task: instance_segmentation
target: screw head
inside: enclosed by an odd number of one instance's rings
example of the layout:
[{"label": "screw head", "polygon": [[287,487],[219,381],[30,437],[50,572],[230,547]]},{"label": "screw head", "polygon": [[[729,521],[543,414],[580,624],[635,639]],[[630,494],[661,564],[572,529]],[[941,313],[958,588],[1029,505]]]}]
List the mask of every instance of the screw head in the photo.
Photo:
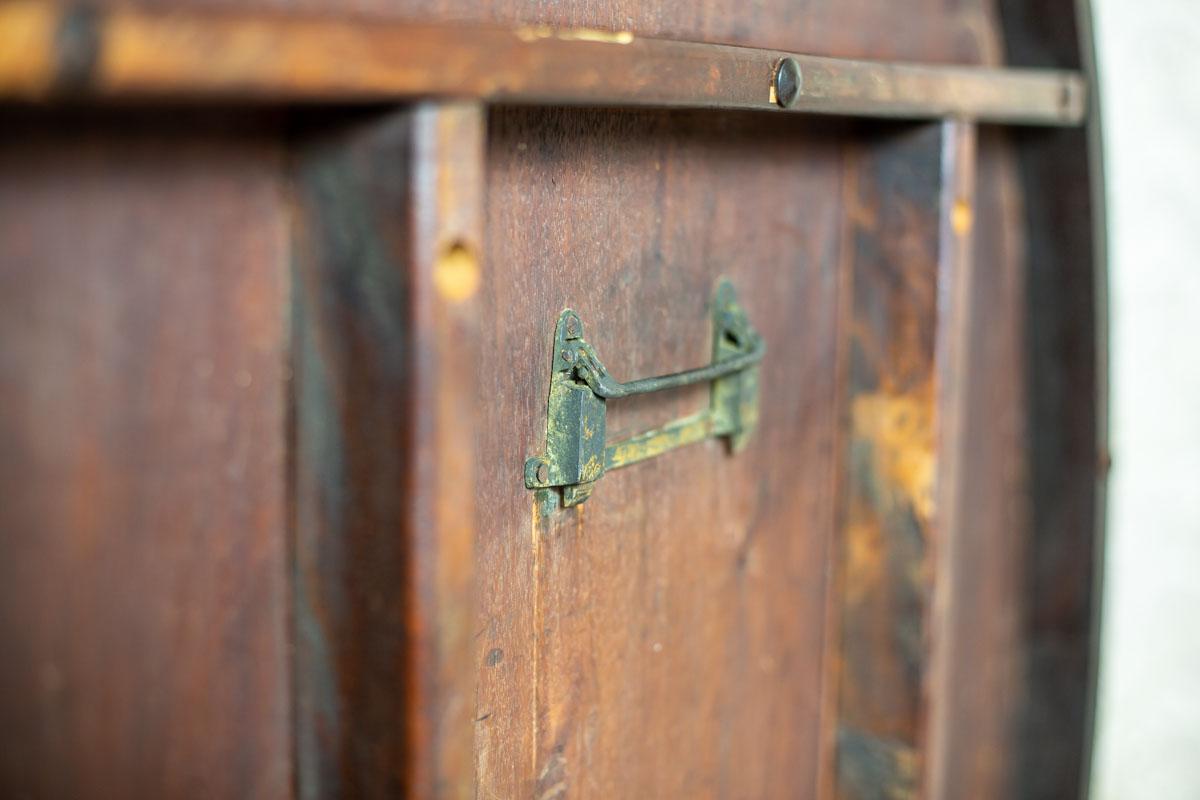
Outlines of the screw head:
[{"label": "screw head", "polygon": [[800,66],[796,59],[791,57],[785,57],[778,62],[773,78],[773,84],[776,104],[783,108],[791,108],[800,96],[803,85],[803,78]]},{"label": "screw head", "polygon": [[568,336],[573,337],[577,337],[579,334],[579,319],[573,315],[567,317],[565,324],[565,329]]},{"label": "screw head", "polygon": [[539,483],[546,483],[548,480],[548,466],[544,461],[537,466],[535,474],[536,478]]},{"label": "screw head", "polygon": [[563,360],[567,363],[572,363],[575,357],[573,352],[567,349],[563,349],[560,354]]}]

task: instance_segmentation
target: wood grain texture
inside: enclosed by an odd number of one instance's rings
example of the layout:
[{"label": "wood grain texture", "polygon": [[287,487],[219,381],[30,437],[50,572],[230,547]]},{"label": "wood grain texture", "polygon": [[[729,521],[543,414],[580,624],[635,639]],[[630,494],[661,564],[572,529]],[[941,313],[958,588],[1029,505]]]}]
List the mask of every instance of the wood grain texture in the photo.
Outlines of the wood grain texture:
[{"label": "wood grain texture", "polygon": [[[1103,421],[1097,224],[1082,135],[1017,137],[981,129],[968,245],[952,231],[971,177],[963,128],[701,113],[491,109],[483,169],[480,110],[292,110],[290,129],[247,130],[224,112],[81,113],[48,122],[29,109],[9,110],[0,159],[0,427],[3,455],[0,716],[11,723],[0,747],[0,791],[44,796],[277,796],[679,797],[1075,797],[1086,767]],[[701,365],[709,359],[708,299],[718,275],[729,276],[767,343],[761,426],[744,454],[707,441],[607,475],[585,507],[542,516],[520,475],[525,457],[543,450],[551,326],[564,305],[577,308],[612,372],[625,379]],[[999,63],[1078,68],[1060,3],[1043,16],[1039,5],[947,0],[735,3],[305,0],[292,6],[367,18],[586,26],[657,36],[926,62]],[[703,407],[703,387],[611,403],[610,434],[628,435]]]},{"label": "wood grain texture", "polygon": [[[841,59],[763,49],[650,38],[633,34],[529,25],[512,28],[347,19],[328,14],[241,13],[127,8],[108,9],[57,7],[25,0],[0,7],[0,50],[17,52],[0,61],[0,99],[46,100],[54,97],[93,101],[132,100],[274,102],[370,102],[449,98],[529,105],[585,105],[595,107],[708,108],[919,119],[958,117],[1019,124],[1078,125],[1087,105],[1081,76],[1070,72]],[[775,93],[774,74],[784,54],[796,77],[785,99]]]},{"label": "wood grain texture", "polygon": [[[815,793],[822,748],[818,725],[826,566],[832,533],[836,403],[834,368],[843,153],[841,124],[802,125],[678,114],[496,111],[489,150],[489,269],[483,319],[491,342],[482,362],[523,364],[515,376],[485,369],[485,395],[503,399],[495,417],[507,422],[481,439],[480,613],[477,765],[480,796],[791,796]],[[544,433],[546,349],[554,316],[567,304],[578,310],[615,373],[626,378],[704,362],[705,300],[718,273],[731,273],[755,322],[773,343],[782,335],[798,349],[773,374],[764,368],[764,434],[746,454],[728,462],[717,445],[701,445],[608,477],[583,509],[539,519],[531,495],[518,490],[521,459],[540,450]],[[487,21],[585,25],[663,35],[867,56],[974,62],[996,56],[979,6],[925,15],[930,27],[874,38],[868,31],[897,30],[883,6],[861,9],[860,24],[834,26],[831,6],[727,17],[707,7],[686,12],[641,4],[613,18],[609,7],[486,8]],[[661,422],[703,404],[702,391],[615,404],[609,416],[615,436]],[[693,334],[673,333],[680,319],[693,319]]]},{"label": "wood grain texture", "polygon": [[[535,24],[606,31],[631,31],[640,36],[749,46],[851,58],[875,58],[937,63],[997,63],[1000,58],[999,39],[989,17],[989,0],[908,0],[902,4],[885,0],[807,0],[798,4],[789,0],[757,0],[751,8],[734,0],[705,0],[687,5],[664,0],[622,0],[546,3],[523,0],[263,0],[142,0],[141,7],[329,12],[346,18],[386,19],[514,26]],[[117,0],[101,0],[93,5],[100,8],[127,5]]]},{"label": "wood grain texture", "polygon": [[[492,117],[489,150],[489,273],[484,305],[485,363],[510,365],[485,371],[484,395],[495,399],[496,424],[481,439],[480,586],[480,682],[477,744],[480,797],[794,796],[815,786],[826,558],[833,511],[830,486],[835,434],[833,384],[824,377],[833,366],[842,124],[611,112],[496,111]],[[577,310],[614,375],[632,377],[702,364],[711,348],[707,304],[718,275],[730,276],[754,324],[780,356],[763,364],[761,435],[736,457],[711,440],[605,476],[587,505],[540,518],[520,478],[524,458],[543,448],[550,344],[556,315],[566,305]],[[619,438],[707,404],[705,387],[611,403],[608,434]]]},{"label": "wood grain texture", "polygon": [[294,319],[297,746],[301,797],[357,796],[466,797],[472,793],[472,574],[475,533],[474,446],[477,413],[475,296],[479,281],[483,117],[478,106],[430,106],[348,122],[334,132],[314,133],[298,149]]},{"label": "wood grain texture", "polygon": [[4,488],[0,511],[0,719],[0,794],[12,797],[280,797],[288,794],[291,780],[284,469],[286,240],[278,147],[260,138],[221,134],[219,125],[93,119],[90,132],[67,133],[79,119],[8,119],[0,146],[0,480]]}]

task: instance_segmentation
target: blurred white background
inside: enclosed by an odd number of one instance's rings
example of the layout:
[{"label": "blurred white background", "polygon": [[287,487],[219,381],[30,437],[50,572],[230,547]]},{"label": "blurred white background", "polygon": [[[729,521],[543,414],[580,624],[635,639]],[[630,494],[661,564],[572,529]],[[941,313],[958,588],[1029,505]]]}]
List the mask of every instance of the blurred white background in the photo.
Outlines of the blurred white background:
[{"label": "blurred white background", "polygon": [[1093,766],[1093,797],[1102,800],[1197,800],[1200,796],[1200,0],[1094,0],[1106,144],[1111,274],[1111,438],[1114,461],[1111,477],[1098,712],[1098,736]]}]

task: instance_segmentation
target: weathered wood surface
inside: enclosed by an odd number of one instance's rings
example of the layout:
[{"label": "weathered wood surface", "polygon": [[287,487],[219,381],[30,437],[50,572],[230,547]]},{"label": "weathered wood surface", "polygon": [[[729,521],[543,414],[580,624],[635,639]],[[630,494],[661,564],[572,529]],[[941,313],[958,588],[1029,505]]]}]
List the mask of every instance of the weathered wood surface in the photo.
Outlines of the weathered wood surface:
[{"label": "weathered wood surface", "polygon": [[[801,6],[787,0],[766,0],[756,6],[752,15],[735,0],[710,0],[684,5],[661,0],[634,2],[575,2],[542,4],[521,0],[351,0],[255,0],[246,3],[227,0],[158,0],[143,7],[245,11],[278,11],[334,14],[347,19],[427,21],[508,26],[543,25],[596,32],[633,32],[636,36],[746,46],[848,58],[872,58],[938,63],[999,63],[1001,54],[992,4],[986,0],[910,0],[900,4],[885,0],[806,0]],[[87,5],[99,9],[128,7],[119,0],[102,0]],[[29,35],[45,35],[34,20],[28,26]]]},{"label": "weathered wood surface", "polygon": [[[72,7],[22,0],[0,8],[0,98],[42,101],[53,98],[96,101],[129,100],[276,102],[378,102],[452,98],[527,105],[708,108],[922,119],[956,116],[998,122],[1046,125],[1078,125],[1086,110],[1086,87],[1075,72],[831,58],[793,52],[651,38],[630,32],[528,25],[513,28],[390,22],[323,15],[169,9]],[[791,68],[784,92],[776,92],[775,73],[781,62]]]},{"label": "weathered wood surface", "polygon": [[[498,111],[492,116],[489,150],[489,264],[483,314],[486,365],[484,390],[496,421],[481,439],[481,473],[479,691],[477,745],[480,797],[786,796],[815,789],[826,551],[832,521],[831,472],[836,435],[832,381],[837,273],[841,125],[632,113]],[[606,476],[586,505],[541,519],[520,480],[523,458],[542,449],[553,320],[567,304],[578,311],[613,374],[632,377],[702,364],[711,348],[707,304],[718,275],[731,277],[754,324],[780,353],[763,369],[761,430],[743,453],[731,457],[718,441],[704,442]],[[704,406],[706,387],[610,403],[610,437],[635,432]]]},{"label": "weathered wood surface", "polygon": [[845,354],[843,413],[847,428],[841,456],[838,533],[835,553],[836,587],[830,599],[836,632],[831,638],[829,690],[836,695],[835,797],[916,796],[923,770],[922,746],[930,644],[927,620],[933,583],[938,429],[936,359],[940,249],[943,239],[943,186],[954,177],[945,173],[946,124],[866,130],[848,147],[843,219],[842,346]]},{"label": "weathered wood surface", "polygon": [[[481,442],[483,512],[479,546],[481,620],[477,763],[480,796],[790,796],[816,793],[821,761],[829,755],[819,728],[827,566],[833,530],[837,398],[834,380],[844,125],[798,124],[681,114],[500,111],[493,115],[489,153],[489,264],[484,319],[493,340],[483,362],[522,365],[513,375],[494,370],[484,393],[503,400],[496,418],[514,422],[489,432]],[[578,309],[616,375],[631,377],[702,364],[707,357],[705,303],[717,274],[729,275],[779,360],[764,367],[761,433],[744,454],[731,458],[711,442],[608,476],[585,507],[540,520],[515,471],[520,458],[542,449],[549,338],[554,317],[566,304]],[[806,47],[881,57],[905,55],[904,36],[866,41],[867,28],[821,29],[821,12],[756,15],[755,29],[727,27],[738,17],[641,8],[615,26],[595,9],[561,7],[536,21],[637,30],[647,34]],[[699,407],[702,390],[612,404],[613,432],[631,432]],[[954,35],[914,32],[938,40],[915,48],[924,60],[975,60],[984,50],[966,24]]]},{"label": "weathered wood surface", "polygon": [[281,797],[291,784],[284,362],[286,358],[287,234],[279,172],[282,149],[265,137],[227,134],[236,121],[88,120],[85,134],[79,117],[32,121],[9,118],[0,128],[0,435],[0,642],[0,793],[14,797]]},{"label": "weathered wood surface", "polygon": [[[895,784],[935,798],[1077,795],[1086,755],[1100,402],[1094,265],[1083,137],[980,132],[974,200],[957,207],[971,176],[945,128],[747,115],[498,108],[489,112],[482,215],[454,216],[475,203],[470,164],[418,115],[318,110],[257,130],[219,112],[84,114],[7,126],[0,197],[3,477],[3,718],[0,789],[50,796],[444,795],[465,790],[486,797],[870,797]],[[717,275],[729,276],[768,344],[761,426],[747,451],[731,457],[717,441],[693,446],[606,476],[584,508],[539,517],[520,477],[524,458],[543,449],[550,332],[559,310],[575,306],[613,373],[627,379],[708,361],[708,302]],[[999,64],[1005,41],[1031,65],[1077,68],[1059,14],[1000,14],[987,2],[772,2],[748,14],[738,4],[311,3],[305,8],[373,17],[584,27],[856,57]],[[889,504],[865,480],[841,495],[856,399],[891,388],[912,405],[914,425],[894,455]],[[704,388],[611,403],[613,436],[654,426],[705,404]],[[900,742],[878,781],[857,786],[834,766],[854,759],[835,735],[839,726]],[[473,265],[478,293],[450,303],[442,293]],[[868,372],[851,368],[854,340],[879,344]],[[853,540],[872,546],[830,580],[837,555]],[[878,525],[875,538],[846,539],[848,519]],[[447,422],[477,412],[474,438]],[[945,234],[966,221],[974,246]],[[472,581],[478,608],[463,637]],[[945,478],[927,506],[928,473]],[[474,536],[474,581],[462,548]],[[474,479],[457,448],[475,450]]]},{"label": "weathered wood surface", "polygon": [[295,568],[297,790],[301,797],[365,796],[468,797],[472,795],[473,623],[473,551],[475,539],[474,448],[478,404],[476,371],[483,139],[483,110],[468,104],[360,117],[312,131],[298,148],[293,303]]}]

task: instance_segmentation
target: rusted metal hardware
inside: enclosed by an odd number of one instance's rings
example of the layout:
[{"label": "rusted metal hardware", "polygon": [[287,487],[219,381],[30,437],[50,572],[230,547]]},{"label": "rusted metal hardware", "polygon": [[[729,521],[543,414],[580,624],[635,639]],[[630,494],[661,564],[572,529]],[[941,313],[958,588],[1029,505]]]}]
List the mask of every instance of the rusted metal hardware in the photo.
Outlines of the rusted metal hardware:
[{"label": "rusted metal hardware", "polygon": [[[765,354],[766,344],[750,325],[730,283],[721,280],[713,297],[713,361],[706,367],[623,383],[611,377],[592,346],[584,338],[582,322],[573,310],[563,310],[556,324],[550,386],[545,454],[527,459],[524,472],[526,488],[537,490],[562,489],[562,504],[569,507],[586,501],[603,473],[645,460],[676,448],[713,437],[727,437],[735,451],[742,447],[756,426],[758,414],[758,365]],[[700,383],[712,383],[710,406],[698,414],[673,421],[659,428],[611,443],[606,441],[606,400],[660,391]]]},{"label": "rusted metal hardware", "polygon": [[110,7],[61,5],[18,0],[0,5],[0,99],[140,99],[235,102],[384,102],[449,97],[518,104],[732,109],[920,119],[952,117],[1013,124],[1076,125],[1086,116],[1086,84],[1079,72],[937,65],[841,59],[752,48],[638,37],[631,32],[540,26],[501,28],[437,25],[286,13],[118,5]]}]

